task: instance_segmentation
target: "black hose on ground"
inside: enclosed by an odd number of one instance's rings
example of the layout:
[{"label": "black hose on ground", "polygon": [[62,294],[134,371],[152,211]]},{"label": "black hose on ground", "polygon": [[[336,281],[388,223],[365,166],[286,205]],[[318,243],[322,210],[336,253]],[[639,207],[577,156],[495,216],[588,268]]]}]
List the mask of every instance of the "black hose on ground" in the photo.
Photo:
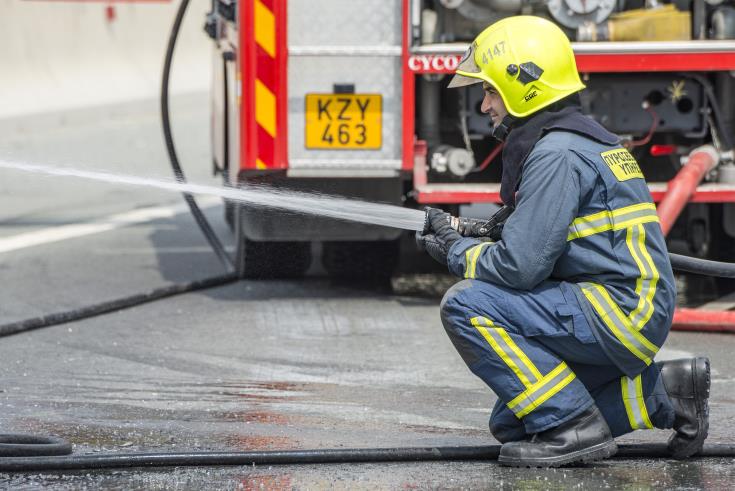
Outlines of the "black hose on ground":
[{"label": "black hose on ground", "polygon": [[[151,291],[80,308],[0,325],[0,337],[16,334],[32,330],[84,319],[124,309],[184,293],[215,287],[239,281],[238,275],[234,273],[180,284],[175,284],[158,288]],[[670,258],[673,270],[710,276],[729,278],[735,278],[735,264],[701,259],[670,253]]]},{"label": "black hose on ground", "polygon": [[[501,445],[482,446],[382,448],[286,450],[281,451],[225,452],[200,452],[85,455],[38,457],[16,457],[0,458],[0,472],[27,472],[80,470],[146,467],[219,466],[286,465],[338,464],[347,463],[448,461],[497,461]],[[620,444],[616,458],[670,458],[666,444]],[[735,444],[708,444],[696,455],[702,457],[735,457]]]},{"label": "black hose on ground", "polygon": [[60,438],[47,436],[20,434],[0,434],[0,463],[3,457],[42,457],[68,455],[72,453],[72,446],[66,441]]},{"label": "black hose on ground", "polygon": [[[235,266],[198,206],[193,196],[188,193],[182,193],[195,220],[217,256],[228,271],[226,275],[196,281],[184,284],[176,284],[156,289],[148,292],[68,311],[0,325],[0,337],[79,320],[123,309],[179,294],[234,282],[239,279]],[[161,112],[164,137],[172,168],[178,182],[187,182],[178,159],[171,130],[169,107],[169,82],[174,50],[181,25],[190,0],[181,0],[169,37],[165,58],[161,88]],[[735,264],[711,261],[674,254],[670,254],[673,269],[692,273],[729,278],[735,277]],[[711,86],[707,85],[706,80],[697,79],[705,88],[711,92]],[[238,237],[238,248],[242,246]]]},{"label": "black hose on ground", "polygon": [[239,277],[233,273],[199,280],[186,283],[174,284],[154,289],[144,293],[139,293],[129,296],[71,310],[0,325],[0,337],[2,337],[88,318],[132,307],[181,294],[228,284],[238,281]]},{"label": "black hose on ground", "polygon": [[[207,240],[220,261],[227,270],[227,274],[186,283],[169,285],[145,292],[84,307],[9,323],[0,326],[0,337],[2,337],[88,318],[124,309],[176,295],[236,282],[240,279],[233,262],[191,194],[183,193],[192,215]],[[187,181],[178,159],[171,130],[169,108],[169,82],[174,50],[180,27],[190,0],[182,0],[177,12],[169,38],[164,64],[160,97],[162,122],[165,143],[176,180],[182,183]]]},{"label": "black hose on ground", "polygon": [[[501,445],[454,447],[435,447],[303,450],[250,452],[202,452],[90,455],[70,456],[72,448],[69,443],[56,437],[12,434],[0,434],[0,472],[15,472],[100,469],[142,467],[305,464],[436,461],[461,460],[497,460]],[[68,311],[6,324],[0,326],[0,337],[79,320],[115,311],[187,292],[228,284],[239,280],[235,265],[198,206],[192,194],[182,193],[192,214],[216,255],[228,271],[226,275],[158,288],[148,292]],[[187,182],[176,153],[171,130],[168,95],[171,64],[178,33],[190,0],[181,0],[170,35],[164,63],[161,91],[161,112],[165,143],[177,182]],[[735,277],[735,264],[718,262],[670,254],[672,266],[676,270],[721,277]],[[619,445],[618,458],[665,458],[670,456],[665,444],[639,444],[635,445]],[[698,455],[706,457],[735,457],[735,445],[725,444],[706,445]]]}]

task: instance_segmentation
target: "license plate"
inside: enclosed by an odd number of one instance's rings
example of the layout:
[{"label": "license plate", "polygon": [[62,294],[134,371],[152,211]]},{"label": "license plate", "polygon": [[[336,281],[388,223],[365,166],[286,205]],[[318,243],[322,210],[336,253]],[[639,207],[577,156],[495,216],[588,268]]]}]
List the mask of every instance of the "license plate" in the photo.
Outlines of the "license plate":
[{"label": "license plate", "polygon": [[306,94],[305,121],[305,147],[311,149],[380,149],[382,144],[382,96],[378,94]]}]

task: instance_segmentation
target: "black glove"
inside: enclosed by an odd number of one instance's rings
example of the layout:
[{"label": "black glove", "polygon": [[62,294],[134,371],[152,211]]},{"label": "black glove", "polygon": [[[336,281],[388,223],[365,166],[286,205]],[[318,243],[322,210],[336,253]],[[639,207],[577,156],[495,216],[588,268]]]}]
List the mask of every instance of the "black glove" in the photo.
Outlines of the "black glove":
[{"label": "black glove", "polygon": [[437,239],[436,235],[432,233],[424,234],[420,231],[416,231],[416,244],[420,251],[425,251],[435,260],[441,264],[447,265],[447,260],[449,248],[445,243],[441,242]]},{"label": "black glove", "polygon": [[441,210],[433,208],[426,208],[427,216],[426,225],[424,231],[416,233],[416,242],[419,249],[424,250],[434,259],[441,264],[447,265],[447,258],[449,250],[456,240],[460,239],[461,235],[450,226],[450,222],[451,216]]},{"label": "black glove", "polygon": [[426,209],[427,215],[427,223],[424,232],[427,233],[432,233],[436,236],[438,241],[446,244],[447,250],[458,240],[463,237],[451,226],[450,222],[453,217],[447,213],[439,209],[427,207]]}]

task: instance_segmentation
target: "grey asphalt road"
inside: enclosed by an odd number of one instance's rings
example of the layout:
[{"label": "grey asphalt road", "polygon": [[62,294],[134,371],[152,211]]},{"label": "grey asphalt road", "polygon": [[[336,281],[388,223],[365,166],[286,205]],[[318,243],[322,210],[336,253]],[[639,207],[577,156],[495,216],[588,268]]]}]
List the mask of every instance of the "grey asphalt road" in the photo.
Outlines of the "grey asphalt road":
[{"label": "grey asphalt road", "polygon": [[[318,268],[303,281],[249,281],[177,297],[82,321],[0,339],[0,431],[54,434],[72,441],[75,453],[108,453],[455,445],[495,444],[487,429],[487,419],[495,396],[470,374],[444,334],[438,316],[438,300],[451,279],[440,275],[398,277],[391,291],[336,285],[319,274]],[[39,178],[0,170],[0,250],[13,239],[39,237],[47,241],[0,252],[0,324],[108,300],[168,284],[216,275],[223,272],[187,213],[177,209],[179,198],[170,194]],[[0,475],[0,485],[8,488],[109,489],[597,489],[729,489],[735,481],[732,459],[652,460],[614,460],[577,468],[549,470],[510,470],[489,462],[299,466],[219,467]],[[87,168],[162,177],[168,172],[154,101],[0,123],[0,158],[72,164]],[[711,443],[735,441],[733,401],[732,353],[735,337],[717,334],[673,333],[660,356],[671,358],[705,353],[713,359]],[[210,184],[206,95],[193,95],[175,100],[176,131],[185,166],[194,181]],[[171,216],[52,241],[54,230],[81,223],[104,223],[110,216],[153,208],[170,208]],[[209,203],[206,212],[231,249],[233,241],[223,221],[221,207]],[[669,435],[665,431],[629,434],[622,442],[663,442]]]}]

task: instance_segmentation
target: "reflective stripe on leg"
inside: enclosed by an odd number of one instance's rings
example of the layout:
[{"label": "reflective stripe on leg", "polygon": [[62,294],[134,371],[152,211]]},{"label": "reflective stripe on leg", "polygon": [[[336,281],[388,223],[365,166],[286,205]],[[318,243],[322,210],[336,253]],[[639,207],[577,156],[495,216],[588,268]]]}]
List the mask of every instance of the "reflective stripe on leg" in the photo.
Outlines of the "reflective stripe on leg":
[{"label": "reflective stripe on leg", "polygon": [[621,377],[621,381],[622,397],[630,425],[632,429],[652,429],[653,425],[650,420],[645,404],[645,400],[643,395],[641,374],[632,379],[625,376]]},{"label": "reflective stripe on leg", "polygon": [[565,362],[561,362],[556,368],[540,379],[540,380],[513,399],[507,405],[519,419],[525,416],[541,405],[560,391],[575,379],[576,375],[569,368]]},{"label": "reflective stripe on leg", "polygon": [[629,319],[612,299],[607,291],[602,285],[591,283],[579,283],[584,295],[605,324],[619,341],[632,353],[647,365],[651,363],[659,348],[649,341],[634,327]]},{"label": "reflective stripe on leg", "polygon": [[470,320],[472,324],[491,346],[496,353],[513,372],[525,387],[530,387],[543,377],[535,365],[512,339],[504,329],[496,327],[492,321],[485,317],[475,317]]}]

